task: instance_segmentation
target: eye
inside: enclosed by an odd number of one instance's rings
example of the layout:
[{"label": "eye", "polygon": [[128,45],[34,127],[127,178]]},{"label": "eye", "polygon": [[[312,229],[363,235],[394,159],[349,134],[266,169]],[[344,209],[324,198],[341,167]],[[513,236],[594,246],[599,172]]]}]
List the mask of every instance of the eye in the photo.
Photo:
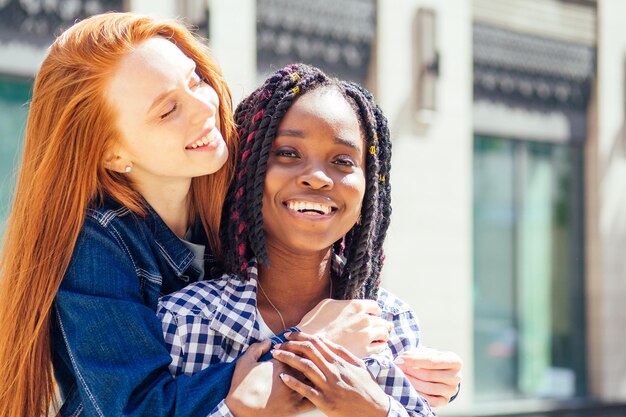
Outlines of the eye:
[{"label": "eye", "polygon": [[282,149],[278,149],[273,152],[276,157],[292,158],[296,158],[300,157],[296,150],[288,148],[280,148]]},{"label": "eye", "polygon": [[340,166],[351,167],[357,166],[356,165],[356,164],[352,158],[346,155],[341,155],[337,157],[336,157],[333,163]]},{"label": "eye", "polygon": [[165,113],[160,115],[160,120],[164,120],[167,118],[177,110],[178,106],[178,105],[176,102],[171,108],[171,109],[166,112]]},{"label": "eye", "polygon": [[192,90],[194,90],[205,85],[208,85],[206,79],[199,75],[195,73],[194,74],[191,80],[189,87]]}]

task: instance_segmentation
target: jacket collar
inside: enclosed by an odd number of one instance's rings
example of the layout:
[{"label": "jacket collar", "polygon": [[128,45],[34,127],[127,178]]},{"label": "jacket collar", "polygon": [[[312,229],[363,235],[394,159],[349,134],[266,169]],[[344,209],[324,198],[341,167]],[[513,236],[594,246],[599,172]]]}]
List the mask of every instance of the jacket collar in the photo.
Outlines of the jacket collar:
[{"label": "jacket collar", "polygon": [[194,255],[189,249],[172,231],[148,203],[144,201],[144,206],[147,211],[145,221],[151,232],[158,248],[163,257],[170,266],[178,278],[186,282],[197,280],[201,272],[192,267],[190,268]]}]

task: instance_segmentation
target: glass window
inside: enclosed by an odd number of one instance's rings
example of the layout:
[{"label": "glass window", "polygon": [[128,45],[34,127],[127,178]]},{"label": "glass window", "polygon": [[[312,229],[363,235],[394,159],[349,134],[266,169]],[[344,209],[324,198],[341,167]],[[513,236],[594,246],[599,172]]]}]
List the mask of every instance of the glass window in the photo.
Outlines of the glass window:
[{"label": "glass window", "polygon": [[583,247],[582,148],[574,145],[521,141],[476,135],[474,147],[474,290],[476,395],[478,399],[491,400],[510,398],[567,398],[585,394],[584,347]]},{"label": "glass window", "polygon": [[32,82],[23,80],[0,76],[0,203],[0,237],[5,230],[6,218],[10,209],[16,176],[16,169],[18,165],[25,130],[28,107],[27,103],[30,97]]}]

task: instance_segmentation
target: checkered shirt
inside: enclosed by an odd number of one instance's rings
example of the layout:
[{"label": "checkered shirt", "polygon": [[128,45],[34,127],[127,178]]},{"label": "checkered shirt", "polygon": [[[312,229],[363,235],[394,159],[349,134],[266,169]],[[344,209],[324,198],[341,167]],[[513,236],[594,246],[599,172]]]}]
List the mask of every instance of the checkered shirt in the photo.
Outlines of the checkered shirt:
[{"label": "checkered shirt", "polygon": [[[173,376],[191,375],[213,364],[233,361],[252,344],[261,340],[261,336],[256,304],[257,290],[257,262],[253,259],[249,264],[247,281],[241,281],[237,276],[225,274],[219,279],[194,283],[177,292],[161,298],[156,312],[162,323],[165,341],[173,359],[168,367]],[[377,301],[382,311],[382,317],[394,323],[385,352],[363,358],[368,370],[391,399],[388,417],[411,416],[431,417],[435,415],[426,401],[416,392],[403,372],[392,361],[398,354],[419,345],[419,327],[413,310],[405,303],[381,287]],[[223,400],[209,415],[233,417]],[[337,255],[333,267],[339,270],[344,264]]]}]

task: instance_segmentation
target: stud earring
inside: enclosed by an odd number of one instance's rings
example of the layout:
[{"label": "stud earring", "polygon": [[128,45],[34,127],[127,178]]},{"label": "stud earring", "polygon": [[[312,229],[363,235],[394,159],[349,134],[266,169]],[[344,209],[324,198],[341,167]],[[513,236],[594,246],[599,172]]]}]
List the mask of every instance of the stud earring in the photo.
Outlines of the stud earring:
[{"label": "stud earring", "polygon": [[125,168],[125,173],[131,173],[132,171],[132,165],[126,165]]}]

